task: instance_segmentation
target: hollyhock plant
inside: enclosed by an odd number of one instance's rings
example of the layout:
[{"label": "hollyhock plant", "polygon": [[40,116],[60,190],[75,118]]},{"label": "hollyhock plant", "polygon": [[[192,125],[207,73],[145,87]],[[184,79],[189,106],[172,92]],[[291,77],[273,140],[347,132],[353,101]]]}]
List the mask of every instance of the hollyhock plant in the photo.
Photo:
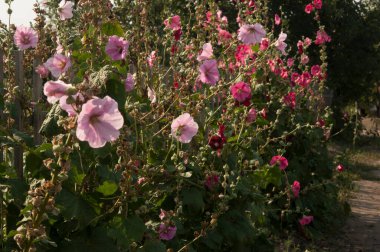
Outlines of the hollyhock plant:
[{"label": "hollyhock plant", "polygon": [[201,53],[197,58],[198,61],[201,61],[211,59],[213,55],[213,49],[211,44],[210,43],[206,43],[203,45],[203,49]]},{"label": "hollyhock plant", "polygon": [[174,226],[168,225],[161,223],[159,227],[158,234],[159,232],[159,238],[162,240],[172,240],[174,237],[176,233],[177,228]]},{"label": "hollyhock plant", "polygon": [[319,30],[317,33],[316,39],[314,43],[317,45],[321,45],[327,42],[331,42],[331,37],[323,30]]},{"label": "hollyhock plant", "polygon": [[299,223],[303,226],[310,224],[314,219],[314,217],[312,216],[306,216],[304,215],[300,220],[299,218]]},{"label": "hollyhock plant", "polygon": [[250,99],[251,97],[251,90],[250,85],[244,82],[239,82],[237,83],[236,83],[230,87],[230,91],[232,95],[238,102],[242,103]]},{"label": "hollyhock plant", "polygon": [[47,96],[47,101],[52,104],[60,100],[60,98],[66,95],[67,95],[69,89],[74,87],[70,84],[67,84],[64,82],[60,80],[56,80],[58,81],[49,81],[44,84],[44,86],[43,91],[45,96]]},{"label": "hollyhock plant", "polygon": [[47,67],[46,68],[45,64],[40,64],[42,65],[37,66],[35,71],[38,75],[39,73],[40,78],[47,78],[49,75],[49,71]]},{"label": "hollyhock plant", "polygon": [[125,59],[128,52],[129,44],[129,42],[123,38],[113,35],[114,36],[110,36],[105,50],[108,56],[111,57],[112,60],[123,60]]},{"label": "hollyhock plant", "polygon": [[287,45],[284,41],[286,40],[287,36],[287,35],[288,34],[281,32],[279,36],[279,37],[275,43],[276,48],[280,51],[281,51],[283,55],[286,55],[285,48],[286,50]]},{"label": "hollyhock plant", "polygon": [[318,65],[313,65],[311,68],[311,73],[313,76],[317,76],[321,75],[321,67]]},{"label": "hollyhock plant", "polygon": [[70,1],[62,0],[59,5],[58,9],[58,13],[61,20],[71,19],[73,16],[73,9],[74,3]]},{"label": "hollyhock plant", "polygon": [[299,197],[300,187],[301,189],[300,182],[298,181],[294,181],[292,187],[291,185],[292,191],[293,193],[295,198],[298,198]]},{"label": "hollyhock plant", "polygon": [[134,79],[132,74],[128,73],[127,77],[125,81],[125,88],[126,92],[131,92],[134,88]]},{"label": "hollyhock plant", "polygon": [[174,31],[182,29],[181,28],[181,20],[180,16],[176,15],[172,17],[168,19],[167,18],[164,22],[164,26],[165,24],[166,28],[168,28]]},{"label": "hollyhock plant", "polygon": [[114,141],[119,137],[120,133],[119,131],[122,127],[124,123],[123,117],[118,109],[118,104],[115,100],[108,96],[107,96],[102,99],[100,98],[95,98],[91,99],[84,104],[80,113],[78,117],[78,123],[76,133],[77,138],[81,141],[87,141],[92,148],[99,148],[104,146],[107,142]]},{"label": "hollyhock plant", "polygon": [[281,156],[277,155],[279,156],[273,156],[270,162],[270,165],[278,165],[281,170],[285,170],[288,166],[288,161],[285,157]]},{"label": "hollyhock plant", "polygon": [[55,54],[53,57],[49,58],[45,64],[44,64],[49,70],[53,76],[57,78],[62,74],[66,72],[71,66],[71,62],[69,58],[64,55],[60,54]]},{"label": "hollyhock plant", "polygon": [[296,103],[296,96],[295,92],[289,92],[288,94],[284,96],[283,100],[284,104],[288,106],[292,109],[295,109]]},{"label": "hollyhock plant", "polygon": [[215,85],[219,80],[219,73],[216,60],[212,59],[213,60],[207,60],[203,62],[199,69],[200,74],[200,78],[201,82],[206,84]]},{"label": "hollyhock plant", "polygon": [[189,143],[196,134],[197,134],[198,130],[198,125],[194,120],[189,113],[185,113],[174,119],[171,125],[171,132],[172,136],[182,143]]},{"label": "hollyhock plant", "polygon": [[19,49],[23,50],[36,47],[38,42],[38,36],[37,32],[32,29],[33,28],[22,26],[18,26],[16,29],[14,36],[14,42]]},{"label": "hollyhock plant", "polygon": [[266,32],[261,24],[256,23],[255,25],[246,24],[241,27],[240,28],[238,32],[238,39],[247,45],[257,44],[261,42],[262,38],[264,38],[266,34]]}]

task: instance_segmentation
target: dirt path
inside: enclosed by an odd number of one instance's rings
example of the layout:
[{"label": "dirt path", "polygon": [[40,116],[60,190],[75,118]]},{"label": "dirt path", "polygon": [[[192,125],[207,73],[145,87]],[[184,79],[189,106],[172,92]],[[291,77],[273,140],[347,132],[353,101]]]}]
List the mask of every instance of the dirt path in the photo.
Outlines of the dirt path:
[{"label": "dirt path", "polygon": [[342,231],[342,236],[344,237],[341,241],[341,250],[336,252],[380,252],[380,146],[376,147],[373,149],[364,149],[354,160],[356,166],[359,167],[362,179],[355,182],[358,189],[354,194],[350,202],[352,213],[345,226]]}]

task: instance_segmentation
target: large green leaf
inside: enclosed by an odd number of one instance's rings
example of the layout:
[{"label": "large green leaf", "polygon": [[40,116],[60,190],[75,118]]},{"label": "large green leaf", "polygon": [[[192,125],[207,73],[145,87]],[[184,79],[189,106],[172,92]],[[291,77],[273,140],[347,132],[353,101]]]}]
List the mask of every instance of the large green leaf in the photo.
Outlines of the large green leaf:
[{"label": "large green leaf", "polygon": [[116,35],[120,37],[121,37],[124,35],[124,31],[120,24],[118,22],[114,21],[111,21],[103,24],[101,29],[104,34],[108,36]]},{"label": "large green leaf", "polygon": [[118,189],[118,185],[116,183],[109,181],[105,181],[104,183],[97,188],[97,191],[101,193],[105,196],[109,196],[114,194]]},{"label": "large green leaf", "polygon": [[57,123],[60,115],[63,115],[63,112],[58,103],[55,103],[47,115],[41,126],[39,133],[47,137],[51,137],[58,134],[63,132],[61,127],[59,127]]},{"label": "large green leaf", "polygon": [[131,216],[126,219],[122,219],[120,216],[117,216],[109,223],[109,227],[107,232],[108,236],[113,237],[116,241],[118,245],[124,247],[126,250],[132,242],[141,242],[142,239],[146,230],[146,227],[143,221],[137,216]]},{"label": "large green leaf", "polygon": [[202,191],[196,188],[188,188],[183,190],[182,195],[182,199],[183,205],[185,212],[186,212],[191,215],[198,214],[204,211],[205,205],[203,198],[203,196]]}]

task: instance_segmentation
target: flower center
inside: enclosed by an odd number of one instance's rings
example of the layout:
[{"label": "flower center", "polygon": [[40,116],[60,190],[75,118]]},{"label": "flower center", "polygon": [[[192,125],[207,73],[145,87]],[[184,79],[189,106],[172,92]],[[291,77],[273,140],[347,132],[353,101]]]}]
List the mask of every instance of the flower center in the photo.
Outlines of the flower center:
[{"label": "flower center", "polygon": [[30,43],[30,39],[29,35],[24,34],[26,35],[22,36],[21,41],[23,44],[29,44]]}]

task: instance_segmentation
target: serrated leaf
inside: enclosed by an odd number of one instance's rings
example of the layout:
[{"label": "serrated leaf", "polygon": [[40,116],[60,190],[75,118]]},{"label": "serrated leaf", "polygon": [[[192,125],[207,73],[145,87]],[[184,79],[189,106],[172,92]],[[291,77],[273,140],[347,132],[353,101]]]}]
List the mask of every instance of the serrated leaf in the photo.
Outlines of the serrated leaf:
[{"label": "serrated leaf", "polygon": [[41,129],[40,127],[39,133],[47,137],[51,137],[58,134],[62,132],[62,128],[59,127],[57,123],[60,115],[63,115],[63,112],[58,103],[55,103],[50,110],[42,124]]},{"label": "serrated leaf", "polygon": [[104,34],[108,36],[116,35],[120,37],[121,37],[124,35],[124,31],[120,24],[115,21],[111,21],[103,24],[101,29]]},{"label": "serrated leaf", "polygon": [[105,181],[104,183],[97,188],[97,191],[101,193],[105,196],[109,196],[114,194],[118,189],[118,185],[115,183],[109,181]]}]

